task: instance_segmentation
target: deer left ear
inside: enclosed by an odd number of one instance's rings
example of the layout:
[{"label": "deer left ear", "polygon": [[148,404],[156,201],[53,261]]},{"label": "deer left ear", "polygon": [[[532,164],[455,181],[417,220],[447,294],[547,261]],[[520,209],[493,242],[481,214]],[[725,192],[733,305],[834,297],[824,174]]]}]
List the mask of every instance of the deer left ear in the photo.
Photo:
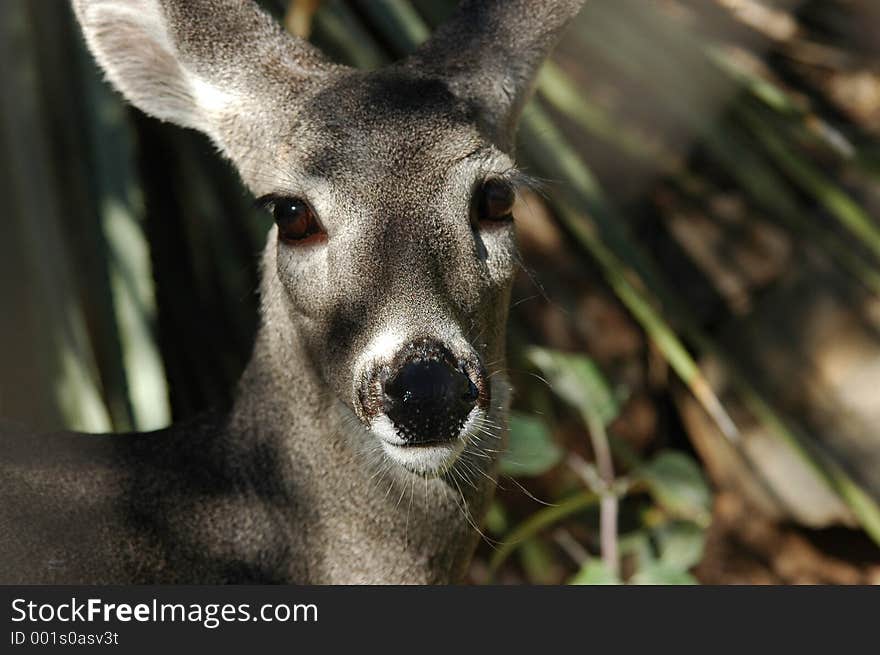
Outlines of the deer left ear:
[{"label": "deer left ear", "polygon": [[497,145],[509,151],[512,146],[516,124],[522,109],[532,92],[536,74],[542,62],[555,45],[561,33],[583,4],[585,0],[464,0],[450,20],[443,24],[404,64],[412,69],[441,77],[458,97],[473,105],[484,119]]},{"label": "deer left ear", "polygon": [[73,0],[73,7],[91,51],[111,82],[131,103],[152,116],[206,133],[225,151],[224,137],[229,125],[221,126],[231,116],[248,113],[249,106],[270,94],[286,93],[294,103],[298,92],[314,79],[336,68],[307,43],[284,32],[278,24],[249,0]]}]

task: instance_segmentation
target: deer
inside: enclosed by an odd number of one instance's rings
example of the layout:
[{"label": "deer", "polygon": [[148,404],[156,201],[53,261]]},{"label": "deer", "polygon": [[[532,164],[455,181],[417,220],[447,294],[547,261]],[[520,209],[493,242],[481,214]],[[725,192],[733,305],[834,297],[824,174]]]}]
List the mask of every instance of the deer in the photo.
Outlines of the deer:
[{"label": "deer", "polygon": [[480,526],[497,483],[499,458],[505,447],[511,390],[505,367],[506,320],[518,260],[513,207],[528,177],[517,168],[513,155],[516,124],[540,67],[583,0],[467,0],[412,54],[379,70],[361,71],[332,62],[307,42],[290,35],[252,0],[71,0],[87,45],[109,82],[134,106],[156,119],[204,133],[237,170],[245,187],[274,218],[261,259],[260,320],[252,351],[230,406],[145,434],[29,433],[20,427],[0,426],[0,577],[2,583],[154,583],[441,584],[462,582],[481,534]]}]

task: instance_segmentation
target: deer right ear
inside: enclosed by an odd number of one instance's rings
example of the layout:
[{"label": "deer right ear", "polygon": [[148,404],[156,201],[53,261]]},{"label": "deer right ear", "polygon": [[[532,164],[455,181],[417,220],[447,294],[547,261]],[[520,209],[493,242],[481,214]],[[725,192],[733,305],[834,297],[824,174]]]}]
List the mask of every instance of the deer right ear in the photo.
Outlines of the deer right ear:
[{"label": "deer right ear", "polygon": [[585,0],[463,0],[450,19],[408,59],[408,65],[424,74],[433,74],[445,80],[453,92],[476,109],[497,144],[507,151],[512,148],[513,135],[519,115],[531,92],[538,69],[555,44],[564,28],[579,11]]},{"label": "deer right ear", "polygon": [[73,0],[73,7],[91,51],[111,82],[132,104],[154,117],[205,132],[224,148],[218,125],[221,118],[239,113],[262,94],[273,92],[273,82],[284,80],[286,94],[296,89],[296,83],[336,68],[308,44],[284,32],[281,27],[250,0]]}]

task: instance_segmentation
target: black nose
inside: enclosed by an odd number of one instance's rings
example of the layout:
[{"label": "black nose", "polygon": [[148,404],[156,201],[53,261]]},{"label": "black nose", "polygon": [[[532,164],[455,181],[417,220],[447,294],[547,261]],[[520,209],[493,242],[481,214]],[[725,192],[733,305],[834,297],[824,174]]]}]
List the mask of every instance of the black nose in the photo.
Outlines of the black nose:
[{"label": "black nose", "polygon": [[478,400],[478,389],[467,375],[442,359],[419,359],[405,364],[384,384],[385,398],[385,412],[407,444],[422,445],[452,440],[459,435],[468,415]]}]

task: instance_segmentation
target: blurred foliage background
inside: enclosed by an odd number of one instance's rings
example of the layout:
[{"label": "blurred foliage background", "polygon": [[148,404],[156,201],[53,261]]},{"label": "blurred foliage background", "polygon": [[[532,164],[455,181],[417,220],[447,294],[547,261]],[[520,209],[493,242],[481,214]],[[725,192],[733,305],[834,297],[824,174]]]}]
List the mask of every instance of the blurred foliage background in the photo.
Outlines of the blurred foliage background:
[{"label": "blurred foliage background", "polygon": [[[509,333],[509,372],[516,388],[509,454],[470,575],[472,583],[880,582],[880,13],[874,0],[590,0],[542,72],[521,124],[517,156],[526,170],[544,180],[543,192],[525,196],[516,214],[524,266],[516,284]],[[103,83],[79,36],[66,1],[6,0],[0,4],[0,186],[5,203],[0,236],[0,415],[44,430],[61,426],[90,431],[149,430],[229,402],[256,329],[257,260],[269,222],[203,136],[159,123],[128,107]],[[455,6],[452,0],[264,0],[262,4],[296,33],[307,36],[338,62],[374,69],[412,51]]]}]

